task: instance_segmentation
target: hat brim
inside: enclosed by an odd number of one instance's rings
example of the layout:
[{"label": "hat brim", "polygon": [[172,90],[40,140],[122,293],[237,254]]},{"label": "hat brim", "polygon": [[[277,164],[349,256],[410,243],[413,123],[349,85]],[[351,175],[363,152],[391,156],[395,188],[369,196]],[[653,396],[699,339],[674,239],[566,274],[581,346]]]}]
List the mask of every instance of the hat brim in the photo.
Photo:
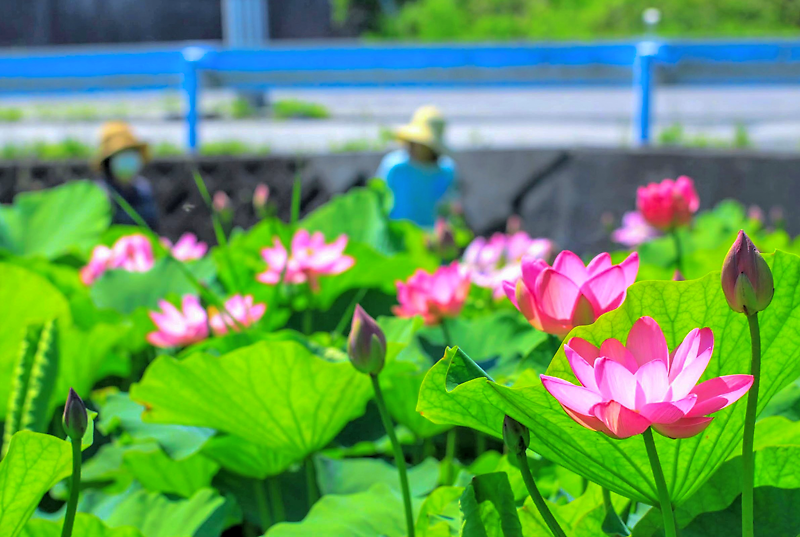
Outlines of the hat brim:
[{"label": "hat brim", "polygon": [[410,124],[399,128],[395,133],[395,137],[401,141],[415,143],[426,146],[438,154],[444,154],[448,152],[448,149],[444,143],[434,135],[430,129],[423,128]]}]

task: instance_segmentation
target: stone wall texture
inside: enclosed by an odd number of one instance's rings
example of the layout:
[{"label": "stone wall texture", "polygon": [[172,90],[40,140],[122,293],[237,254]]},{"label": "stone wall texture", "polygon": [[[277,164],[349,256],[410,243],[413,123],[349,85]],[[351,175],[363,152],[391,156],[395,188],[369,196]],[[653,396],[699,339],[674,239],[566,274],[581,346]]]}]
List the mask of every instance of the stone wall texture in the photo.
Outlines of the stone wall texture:
[{"label": "stone wall texture", "polygon": [[[508,215],[520,214],[529,233],[554,238],[560,246],[588,254],[609,247],[607,226],[602,223],[612,217],[617,223],[624,212],[634,209],[636,186],[683,174],[694,178],[704,207],[708,209],[726,197],[762,207],[765,212],[776,205],[784,208],[789,233],[800,234],[800,213],[792,209],[800,200],[800,155],[751,152],[677,149],[591,149],[521,150],[475,150],[455,153],[465,214],[471,226],[481,234],[503,229]],[[372,176],[383,156],[379,152],[300,156],[215,157],[159,159],[150,164],[144,174],[153,182],[161,210],[161,233],[173,238],[190,229],[205,240],[214,242],[209,214],[192,179],[192,171],[198,169],[211,192],[222,190],[228,194],[234,206],[234,225],[248,227],[257,221],[251,204],[253,190],[258,183],[266,183],[282,217],[289,218],[292,185],[296,176],[302,180],[302,210],[304,214],[351,187],[364,184]],[[17,192],[53,186],[68,180],[92,177],[85,162],[43,163],[11,162],[0,164],[0,203],[10,203]]]}]

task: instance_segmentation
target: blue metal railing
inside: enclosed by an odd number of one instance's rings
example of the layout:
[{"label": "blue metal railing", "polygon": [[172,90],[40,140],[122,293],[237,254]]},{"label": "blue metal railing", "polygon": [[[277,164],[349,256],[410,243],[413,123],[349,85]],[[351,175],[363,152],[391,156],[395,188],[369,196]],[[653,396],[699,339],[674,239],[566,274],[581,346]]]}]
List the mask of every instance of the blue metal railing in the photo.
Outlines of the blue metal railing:
[{"label": "blue metal railing", "polygon": [[800,41],[705,42],[640,42],[544,45],[540,44],[428,45],[339,45],[275,46],[257,49],[224,49],[207,46],[113,52],[66,51],[53,54],[21,54],[0,56],[0,93],[31,93],[166,89],[181,88],[187,102],[187,145],[192,152],[198,148],[199,94],[205,85],[262,89],[281,87],[430,87],[568,85],[632,85],[636,95],[635,138],[643,145],[650,140],[652,95],[657,84],[800,84]]}]

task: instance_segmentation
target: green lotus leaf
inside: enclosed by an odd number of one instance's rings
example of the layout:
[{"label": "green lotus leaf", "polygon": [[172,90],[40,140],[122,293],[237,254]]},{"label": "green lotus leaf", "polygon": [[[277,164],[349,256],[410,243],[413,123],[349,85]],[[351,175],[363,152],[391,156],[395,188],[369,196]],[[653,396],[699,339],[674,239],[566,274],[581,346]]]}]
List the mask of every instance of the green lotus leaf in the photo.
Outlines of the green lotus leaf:
[{"label": "green lotus leaf", "polygon": [[319,357],[295,341],[258,342],[219,357],[199,353],[182,360],[163,355],[149,366],[142,380],[131,388],[131,398],[146,407],[144,418],[146,422],[176,424],[209,427],[282,452],[290,453],[301,459],[326,446],[348,422],[363,413],[371,392],[369,379],[355,370],[347,361],[332,362]]}]

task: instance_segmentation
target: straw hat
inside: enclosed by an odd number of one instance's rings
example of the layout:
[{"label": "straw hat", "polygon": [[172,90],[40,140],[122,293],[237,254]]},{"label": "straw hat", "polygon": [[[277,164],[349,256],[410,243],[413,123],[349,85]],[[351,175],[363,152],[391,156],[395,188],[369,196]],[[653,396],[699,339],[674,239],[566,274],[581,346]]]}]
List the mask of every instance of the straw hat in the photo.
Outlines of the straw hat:
[{"label": "straw hat", "polygon": [[445,122],[444,117],[437,107],[429,105],[418,108],[415,112],[410,123],[400,128],[396,133],[396,138],[402,141],[418,143],[429,148],[438,154],[442,154],[447,153],[447,148],[444,142],[444,134]]},{"label": "straw hat", "polygon": [[100,141],[99,150],[93,161],[93,165],[96,169],[100,169],[103,161],[117,153],[129,149],[135,149],[140,152],[144,163],[148,162],[150,158],[149,148],[147,144],[136,137],[127,123],[122,121],[110,121],[103,125],[100,135]]}]

